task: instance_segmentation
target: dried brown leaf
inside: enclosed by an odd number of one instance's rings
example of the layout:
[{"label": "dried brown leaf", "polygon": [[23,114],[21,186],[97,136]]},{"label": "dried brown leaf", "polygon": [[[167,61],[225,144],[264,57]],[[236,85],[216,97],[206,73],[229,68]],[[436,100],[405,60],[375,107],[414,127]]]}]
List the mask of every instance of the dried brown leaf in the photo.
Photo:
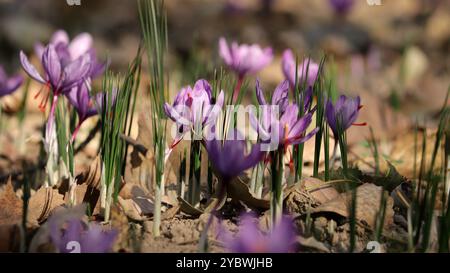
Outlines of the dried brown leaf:
[{"label": "dried brown leaf", "polygon": [[228,196],[234,200],[238,201],[242,201],[244,204],[253,209],[266,210],[270,208],[270,201],[268,200],[256,198],[251,192],[248,186],[239,178],[234,180],[229,183],[227,188],[228,192]]},{"label": "dried brown leaf", "polygon": [[6,185],[5,185],[0,193],[0,202],[1,206],[0,213],[0,225],[12,225],[16,224],[21,223],[22,219],[22,211],[23,203],[21,199],[15,194],[13,187],[12,182],[10,177]]},{"label": "dried brown leaf", "polygon": [[65,204],[63,195],[59,193],[57,189],[46,187],[42,187],[30,198],[29,203],[28,210],[27,225],[32,226],[37,226],[47,219],[52,211],[56,208]]},{"label": "dried brown leaf", "polygon": [[[376,220],[380,210],[380,204],[383,191],[382,188],[370,183],[365,183],[357,188],[356,201],[356,219],[366,224],[374,230],[376,226]],[[343,217],[348,218],[351,204],[351,192],[347,192],[341,194],[336,198],[314,209],[312,213],[334,213]],[[386,202],[386,209],[384,227],[388,227],[392,224],[394,212],[393,209],[393,199],[389,196]]]}]

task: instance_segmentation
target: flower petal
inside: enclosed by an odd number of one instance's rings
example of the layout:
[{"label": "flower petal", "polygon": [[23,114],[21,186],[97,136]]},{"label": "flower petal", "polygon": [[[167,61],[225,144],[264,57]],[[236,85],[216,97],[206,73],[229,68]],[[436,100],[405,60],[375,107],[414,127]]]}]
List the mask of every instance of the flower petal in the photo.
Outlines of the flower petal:
[{"label": "flower petal", "polygon": [[30,77],[39,82],[45,84],[46,82],[37,71],[35,67],[30,63],[26,55],[25,55],[22,50],[20,53],[20,59],[22,67],[24,70]]}]

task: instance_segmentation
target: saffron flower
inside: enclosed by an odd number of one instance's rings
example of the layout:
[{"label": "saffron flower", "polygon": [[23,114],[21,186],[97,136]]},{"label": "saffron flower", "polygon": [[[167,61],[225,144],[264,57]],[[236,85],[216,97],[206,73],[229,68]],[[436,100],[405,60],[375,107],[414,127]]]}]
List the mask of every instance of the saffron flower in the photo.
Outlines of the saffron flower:
[{"label": "saffron flower", "polygon": [[[102,112],[104,96],[108,95],[104,92],[100,92],[93,96],[90,95],[87,84],[84,83],[79,86],[72,88],[72,90],[67,93],[66,96],[71,105],[73,106],[76,111],[78,115],[78,123],[72,134],[71,141],[74,141],[79,130],[83,122],[89,118],[98,114]],[[117,89],[113,89],[111,96],[112,104],[114,104],[117,96]]]},{"label": "saffron flower", "polygon": [[[25,54],[21,50],[20,54],[20,58],[22,66],[26,73],[33,79],[52,89],[54,97],[54,101],[60,95],[70,91],[74,87],[78,86],[88,78],[91,67],[90,55],[83,55],[71,62],[67,63],[58,54],[54,45],[50,44],[44,49],[41,62],[45,72],[45,76],[43,77],[38,73],[36,68],[31,64]],[[45,106],[43,103],[47,101],[49,93],[46,100],[44,97],[41,107]]]},{"label": "saffron flower", "polygon": [[244,44],[239,45],[235,42],[232,42],[231,46],[228,46],[227,41],[222,36],[219,41],[219,52],[221,57],[228,66],[240,76],[242,77],[247,74],[252,74],[256,73],[265,67],[270,64],[273,59],[273,52],[272,48],[268,47],[263,49],[259,45],[255,44],[250,45]]},{"label": "saffron flower", "polygon": [[[89,74],[90,78],[95,78],[103,73],[107,65],[107,62],[100,62],[97,58],[96,52],[93,46],[93,37],[88,33],[82,33],[75,36],[71,41],[66,31],[62,30],[57,30],[52,36],[49,43],[54,46],[63,63],[68,63],[74,61],[80,57],[86,54],[90,55],[91,63],[91,68]],[[40,60],[45,50],[45,46],[41,43],[36,43],[34,49],[35,47],[35,53]]]},{"label": "saffron flower", "polygon": [[241,215],[241,221],[239,231],[235,239],[230,236],[225,236],[225,245],[227,249],[234,253],[286,253],[291,252],[295,249],[296,235],[292,220],[287,217],[283,217],[281,220],[269,233],[265,234],[259,229],[255,218],[250,214]]},{"label": "saffron flower", "polygon": [[[274,91],[272,96],[271,103],[272,105],[276,105],[280,108],[280,113],[284,113],[289,103],[289,83],[286,79],[278,85]],[[261,88],[259,80],[257,78],[256,83],[256,96],[259,104],[262,105],[268,105],[264,96],[262,88]]]},{"label": "saffron flower", "polygon": [[353,6],[355,1],[353,0],[329,0],[330,6],[332,7],[336,14],[343,15],[347,14],[351,9]]},{"label": "saffron flower", "polygon": [[226,65],[236,73],[238,77],[238,81],[234,91],[233,99],[236,100],[244,79],[247,74],[254,74],[261,70],[265,67],[270,64],[273,59],[273,50],[269,47],[263,49],[260,45],[254,44],[250,45],[244,44],[239,45],[239,44],[233,41],[230,47],[222,36],[219,41],[219,54],[224,61]]},{"label": "saffron flower", "polygon": [[225,140],[221,140],[216,136],[210,140],[205,140],[204,144],[208,153],[208,157],[216,174],[220,180],[226,183],[237,177],[246,170],[253,167],[264,158],[264,152],[261,151],[260,144],[254,144],[250,152],[247,154],[247,144],[243,137],[236,129],[230,131]]},{"label": "saffron flower", "polygon": [[333,132],[336,139],[340,134],[344,132],[353,125],[357,125],[362,126],[366,123],[359,124],[355,124],[359,111],[362,107],[360,101],[360,97],[353,98],[349,98],[343,95],[342,94],[334,105],[331,100],[328,100],[326,104],[326,116],[327,122]]},{"label": "saffron flower", "polygon": [[317,79],[319,71],[319,65],[312,60],[308,59],[304,60],[296,70],[296,61],[292,52],[289,48],[283,52],[282,61],[282,67],[283,73],[285,77],[289,82],[292,88],[294,88],[296,81],[295,76],[297,72],[298,80],[297,82],[298,86],[302,86],[306,82],[307,88],[313,88],[314,84]]},{"label": "saffron flower", "polygon": [[165,102],[164,106],[164,110],[167,116],[172,120],[177,123],[178,129],[178,136],[174,143],[178,143],[188,131],[193,130],[194,134],[196,137],[200,135],[203,128],[208,125],[213,125],[216,121],[218,115],[224,104],[224,95],[223,91],[220,92],[216,101],[212,96],[212,89],[210,85],[206,80],[200,79],[195,84],[193,88],[189,86],[182,88],[176,96],[172,106]]},{"label": "saffron flower", "polygon": [[104,231],[100,225],[94,223],[86,224],[79,218],[71,218],[63,223],[64,229],[55,221],[50,220],[50,237],[52,242],[60,253],[106,253],[111,251],[115,240],[117,236],[117,232],[114,230]]},{"label": "saffron flower", "polygon": [[285,148],[290,145],[296,145],[305,142],[317,133],[319,128],[316,128],[306,135],[306,131],[311,123],[313,111],[306,113],[303,117],[299,117],[299,107],[295,104],[289,104],[286,108],[284,112],[280,114],[278,110],[272,105],[267,105],[262,108],[261,118],[259,120],[254,113],[250,113],[250,122],[252,126],[257,132],[263,143],[271,142],[270,151],[283,147]]},{"label": "saffron flower", "polygon": [[21,75],[17,75],[9,77],[7,75],[2,66],[0,64],[0,97],[8,95],[12,93],[18,89],[22,84],[24,79]]}]

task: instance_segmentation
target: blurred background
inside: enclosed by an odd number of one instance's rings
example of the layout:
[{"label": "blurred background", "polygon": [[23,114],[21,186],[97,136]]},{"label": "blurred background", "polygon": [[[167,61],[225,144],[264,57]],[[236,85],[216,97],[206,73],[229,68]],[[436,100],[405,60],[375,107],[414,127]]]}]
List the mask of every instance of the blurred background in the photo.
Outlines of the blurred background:
[{"label": "blurred background", "polygon": [[[284,78],[281,69],[281,53],[289,47],[301,58],[311,55],[317,63],[325,53],[330,69],[337,71],[339,92],[361,96],[363,104],[368,105],[361,113],[359,120],[368,123],[374,130],[377,137],[399,135],[417,119],[427,120],[428,124],[435,124],[439,109],[450,102],[444,100],[450,81],[449,71],[450,59],[450,0],[353,0],[351,5],[343,8],[338,1],[328,0],[166,0],[169,32],[169,46],[170,90],[173,95],[182,85],[192,84],[195,77],[212,78],[212,70],[224,65],[218,56],[218,39],[222,36],[240,43],[253,43],[273,47],[276,56],[272,63],[256,76],[261,78],[266,91],[271,89]],[[99,56],[110,58],[112,70],[123,70],[135,54],[140,42],[140,28],[136,1],[108,0],[81,0],[81,6],[69,6],[65,0],[0,0],[0,61],[9,73],[21,70],[18,57],[20,49],[32,55],[34,44],[38,41],[46,43],[53,32],[64,28],[72,37],[81,32],[92,33]],[[363,133],[350,133],[349,141],[354,143],[366,138],[368,130]],[[36,103],[30,100],[31,110],[37,111]],[[14,99],[5,98],[7,104],[14,104]],[[253,92],[254,78],[250,78],[250,87]],[[20,91],[11,96],[20,99]]]}]

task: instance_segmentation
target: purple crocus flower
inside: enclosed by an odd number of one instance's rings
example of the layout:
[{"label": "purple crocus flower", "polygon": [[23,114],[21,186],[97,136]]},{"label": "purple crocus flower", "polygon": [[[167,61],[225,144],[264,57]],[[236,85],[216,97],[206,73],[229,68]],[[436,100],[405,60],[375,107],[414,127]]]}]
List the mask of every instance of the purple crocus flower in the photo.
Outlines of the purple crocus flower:
[{"label": "purple crocus flower", "polygon": [[[103,102],[106,92],[100,92],[93,96],[91,96],[86,83],[84,83],[79,86],[72,88],[72,90],[65,94],[71,104],[77,112],[78,116],[78,123],[72,134],[71,141],[74,141],[79,130],[83,122],[92,116],[96,115],[100,112],[101,113],[103,106]],[[117,92],[114,88],[112,95],[113,104],[115,103]]]},{"label": "purple crocus flower", "polygon": [[[313,88],[314,84],[317,79],[319,70],[319,65],[310,59],[306,59],[298,66],[297,71],[298,80],[297,83],[300,87],[306,80],[306,84],[308,88]],[[285,78],[288,79],[292,89],[295,87],[296,79],[295,80],[296,70],[296,61],[292,52],[289,48],[283,52],[282,61],[282,68]]]},{"label": "purple crocus flower", "polygon": [[250,152],[246,152],[247,144],[243,137],[236,129],[230,131],[226,139],[222,141],[217,137],[210,140],[205,140],[204,144],[208,153],[208,157],[217,176],[225,183],[230,181],[246,170],[254,166],[263,159],[265,153],[261,151],[260,144],[254,144]]},{"label": "purple crocus flower", "polygon": [[52,242],[60,253],[105,253],[110,252],[118,233],[114,230],[104,231],[100,225],[93,223],[86,225],[83,221],[78,218],[72,218],[64,223],[65,228],[63,228],[55,222],[50,221],[50,237]]},{"label": "purple crocus flower", "polygon": [[255,219],[252,214],[246,214],[241,217],[241,221],[239,231],[235,239],[228,235],[225,236],[225,245],[227,249],[234,253],[287,253],[293,251],[295,247],[296,237],[296,232],[291,219],[287,217],[283,217],[279,224],[272,229],[269,233],[265,234],[261,232]]},{"label": "purple crocus flower", "polygon": [[326,104],[326,116],[328,124],[332,130],[336,139],[340,133],[342,133],[348,129],[352,125],[364,126],[366,123],[359,124],[355,124],[359,111],[363,107],[360,103],[360,97],[353,98],[349,98],[343,95],[342,94],[334,105],[331,100],[328,100]]},{"label": "purple crocus flower", "polygon": [[[281,82],[276,88],[273,93],[271,103],[273,105],[277,105],[279,108],[280,113],[284,113],[289,103],[289,83],[286,79],[285,81]],[[264,96],[263,91],[260,85],[259,79],[257,79],[256,82],[256,96],[258,101],[260,105],[269,105],[266,101]]]},{"label": "purple crocus flower", "polygon": [[354,4],[354,0],[329,0],[330,5],[336,13],[340,15],[344,15],[348,13],[350,11]]},{"label": "purple crocus flower", "polygon": [[[95,78],[103,73],[107,65],[107,62],[100,62],[97,58],[95,49],[93,47],[93,40],[92,36],[88,33],[83,33],[76,35],[71,41],[66,31],[62,30],[57,30],[52,36],[49,43],[53,45],[61,59],[61,63],[68,63],[73,61],[86,54],[90,56],[91,62],[91,68],[89,74],[90,78]],[[35,52],[38,58],[41,59],[45,49],[44,45],[40,43],[35,43]]]},{"label": "purple crocus flower", "polygon": [[249,45],[245,44],[240,45],[233,41],[230,47],[222,36],[219,40],[219,54],[226,64],[228,66],[237,74],[238,80],[234,90],[233,100],[236,100],[244,79],[247,74],[254,74],[270,64],[273,59],[273,51],[271,47],[263,48],[256,44]]},{"label": "purple crocus flower", "polygon": [[17,75],[9,77],[7,75],[4,70],[2,66],[0,64],[0,97],[8,95],[12,93],[18,89],[22,84],[23,82],[23,78],[21,75]]},{"label": "purple crocus flower", "polygon": [[272,61],[273,57],[273,52],[272,48],[268,47],[263,49],[259,45],[255,44],[250,45],[244,44],[240,45],[233,41],[230,47],[229,47],[225,38],[221,37],[219,41],[219,51],[220,55],[226,64],[234,71],[240,76],[244,76],[246,74],[252,74],[256,73],[268,65]]},{"label": "purple crocus flower", "polygon": [[210,85],[206,80],[200,79],[195,84],[193,88],[189,86],[182,88],[176,96],[172,106],[165,102],[164,107],[166,115],[178,124],[178,135],[174,143],[174,145],[180,141],[186,132],[193,130],[195,134],[194,136],[199,136],[204,126],[214,124],[218,115],[224,104],[224,94],[222,90],[218,96],[216,101],[212,97],[212,90]]},{"label": "purple crocus flower", "polygon": [[[87,54],[79,56],[76,60],[70,62],[66,62],[65,59],[58,54],[54,45],[50,43],[45,49],[42,55],[42,65],[46,76],[43,77],[38,73],[36,68],[31,64],[25,54],[21,50],[20,55],[21,64],[23,68],[28,75],[35,80],[45,85],[47,93],[43,98],[39,106],[39,108],[44,112],[50,93],[49,87],[53,94],[53,98],[49,118],[49,130],[51,131],[57,102],[59,95],[68,93],[75,87],[79,86],[88,80],[89,74],[91,70],[91,62],[90,55]],[[36,97],[39,96],[43,89],[41,89]]]},{"label": "purple crocus flower", "polygon": [[285,148],[290,145],[296,145],[305,142],[317,133],[318,128],[316,128],[306,135],[306,131],[312,121],[313,111],[306,113],[303,117],[299,117],[299,110],[297,104],[289,104],[281,115],[281,118],[279,111],[272,105],[267,105],[262,107],[261,117],[259,120],[254,113],[250,113],[250,122],[252,126],[257,132],[263,143],[268,143],[269,141],[271,145],[268,149],[271,151],[282,147]]}]

